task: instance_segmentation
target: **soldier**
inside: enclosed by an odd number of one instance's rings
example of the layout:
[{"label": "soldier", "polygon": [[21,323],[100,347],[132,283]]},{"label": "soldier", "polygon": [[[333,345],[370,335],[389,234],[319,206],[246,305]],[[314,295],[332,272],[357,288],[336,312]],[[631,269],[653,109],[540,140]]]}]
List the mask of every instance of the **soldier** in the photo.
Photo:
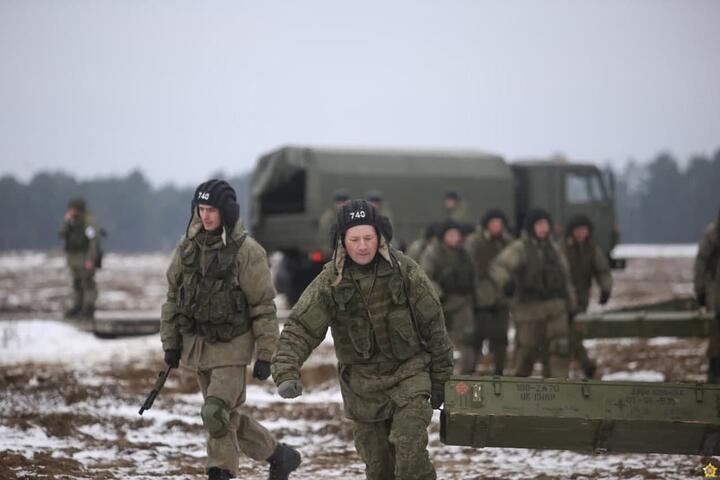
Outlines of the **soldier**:
[{"label": "soldier", "polygon": [[508,222],[504,212],[498,209],[487,210],[481,220],[480,230],[467,238],[466,246],[474,262],[477,285],[476,291],[475,330],[474,348],[477,356],[481,354],[483,341],[487,338],[490,353],[494,356],[494,373],[501,376],[504,370],[508,340],[507,335],[509,319],[509,310],[507,300],[503,297],[498,298],[495,292],[495,287],[490,276],[490,265],[492,261],[513,239],[509,233],[507,227]]},{"label": "soldier", "polygon": [[[578,312],[585,312],[588,308],[592,281],[594,278],[600,290],[599,304],[605,305],[610,298],[612,287],[612,277],[606,254],[592,240],[593,222],[585,215],[579,214],[572,217],[568,222],[565,234],[565,240],[562,246],[570,267],[572,282],[577,296]],[[582,341],[582,334],[571,325],[570,331],[571,339],[571,350],[574,356],[579,362],[584,374],[588,378],[593,378],[597,368],[594,362],[590,359]]]},{"label": "soldier", "polygon": [[278,336],[274,291],[265,250],[247,235],[239,219],[239,210],[234,189],[224,180],[211,180],[197,186],[191,205],[191,215],[186,233],[175,250],[167,272],[168,292],[161,316],[161,338],[167,366],[177,367],[179,363],[195,372],[204,398],[200,416],[208,433],[207,450],[208,479],[225,480],[237,475],[240,451],[255,460],[266,460],[270,463],[270,479],[286,479],[301,463],[299,451],[278,442],[264,427],[240,409],[246,398],[245,374],[255,349],[257,358],[251,375],[262,381],[270,377],[270,361]]},{"label": "soldier", "polygon": [[[516,329],[515,376],[529,376],[532,372],[535,361],[548,359],[543,375],[561,378],[568,376],[570,352],[568,324],[569,316],[576,310],[576,300],[570,277],[567,261],[560,248],[551,236],[551,220],[549,214],[542,210],[532,210],[526,218],[525,229],[520,238],[514,241],[492,262],[490,272],[496,287],[509,297],[517,289],[517,302],[512,305],[511,310]],[[517,288],[514,285],[513,278],[517,278]]]},{"label": "soldier", "polygon": [[339,378],[346,416],[353,421],[353,431],[356,449],[366,465],[366,478],[371,479],[436,479],[436,473],[427,453],[428,432],[433,409],[439,409],[444,399],[444,384],[452,372],[452,348],[445,327],[441,306],[430,282],[416,263],[390,246],[390,223],[365,200],[352,200],[338,212],[334,239],[335,255],[305,291],[292,311],[280,337],[272,365],[273,377],[283,398],[295,398],[303,392],[299,369],[310,354],[324,339],[329,327],[332,333],[338,364]]},{"label": "soldier", "polygon": [[[694,265],[694,289],[698,305],[702,308],[706,307],[710,310],[715,312],[716,318],[720,321],[720,309],[718,305],[720,298],[720,211],[717,219],[708,225],[699,243],[698,250]],[[708,383],[718,383],[720,379],[720,338],[712,335],[709,340],[707,355],[709,360],[708,369]]]},{"label": "soldier", "polygon": [[337,212],[344,204],[348,202],[350,198],[348,192],[342,188],[334,192],[333,197],[333,207],[327,209],[321,216],[319,220],[318,241],[318,245],[323,247],[321,249],[325,258],[329,259],[332,254],[331,250],[325,247],[328,243],[328,237],[330,233],[330,230],[336,219]]},{"label": "soldier", "polygon": [[379,214],[387,218],[393,224],[393,216],[391,211],[385,200],[383,195],[380,191],[376,190],[370,190],[366,196],[366,200],[375,207]]},{"label": "soldier", "polygon": [[97,293],[95,278],[95,271],[100,265],[101,252],[100,243],[100,233],[92,215],[86,208],[86,204],[83,198],[79,197],[70,200],[64,217],[64,221],[59,231],[59,236],[64,240],[67,263],[73,279],[73,306],[65,312],[65,317],[79,317],[91,320],[94,316]]},{"label": "soldier", "polygon": [[470,254],[464,247],[464,239],[461,229],[463,225],[453,220],[448,220],[441,225],[438,233],[439,241],[432,244],[422,255],[420,265],[433,283],[441,300],[447,327],[455,346],[459,350],[461,359],[460,371],[464,374],[473,374],[476,366],[476,352],[473,345],[475,333],[473,313],[474,305],[475,272]]},{"label": "soldier", "polygon": [[433,241],[437,240],[437,236],[436,234],[440,224],[437,222],[433,222],[424,229],[422,237],[415,240],[408,246],[406,253],[407,256],[418,262],[426,249],[430,246]]},{"label": "soldier", "polygon": [[456,190],[450,190],[445,194],[444,206],[447,218],[460,222],[469,222],[470,220],[467,214],[467,209],[465,204],[462,199],[460,192]]}]

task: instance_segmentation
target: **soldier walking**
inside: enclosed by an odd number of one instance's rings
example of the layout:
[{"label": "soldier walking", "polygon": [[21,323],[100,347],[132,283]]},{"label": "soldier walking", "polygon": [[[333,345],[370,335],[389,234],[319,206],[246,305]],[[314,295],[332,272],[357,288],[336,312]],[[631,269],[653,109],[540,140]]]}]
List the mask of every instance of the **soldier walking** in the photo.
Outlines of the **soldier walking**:
[{"label": "soldier walking", "polygon": [[464,247],[464,238],[461,224],[453,220],[447,220],[441,226],[438,232],[439,241],[430,245],[421,256],[420,265],[433,283],[441,300],[447,328],[455,346],[459,350],[461,359],[460,366],[461,374],[474,374],[477,359],[474,344],[475,333],[474,306],[475,272],[470,254]]},{"label": "soldier walking", "polygon": [[270,271],[264,249],[247,235],[239,219],[239,210],[234,189],[224,180],[211,180],[198,186],[191,203],[191,217],[185,235],[174,252],[167,272],[168,286],[167,300],[161,310],[161,338],[167,366],[178,367],[179,363],[195,372],[204,400],[200,416],[208,433],[207,448],[207,471],[209,480],[225,480],[237,476],[240,451],[255,460],[270,462],[270,479],[285,479],[300,465],[301,457],[297,450],[280,443],[261,425],[241,409],[246,397],[245,374],[255,349],[256,357],[252,376],[263,381],[270,376],[270,360],[279,336]]},{"label": "soldier walking", "polygon": [[[694,264],[694,288],[698,306],[715,312],[716,319],[720,322],[720,309],[717,304],[720,300],[720,211],[716,220],[708,225],[699,243],[697,255]],[[708,383],[720,383],[720,336],[710,336],[707,353],[708,361]]]},{"label": "soldier walking", "polygon": [[70,309],[65,312],[66,318],[77,317],[90,319],[94,317],[97,290],[95,280],[95,273],[99,265],[101,252],[100,245],[100,233],[93,216],[87,209],[85,199],[78,197],[70,200],[64,217],[64,221],[59,231],[60,238],[64,240],[67,264],[71,273],[73,285],[73,303]]},{"label": "soldier walking", "polygon": [[[565,234],[565,240],[562,245],[569,265],[573,285],[577,296],[578,312],[586,312],[589,304],[591,286],[594,279],[600,290],[599,305],[605,305],[610,298],[613,282],[610,268],[605,252],[592,241],[593,223],[586,215],[579,214],[572,217],[568,222]],[[584,375],[588,378],[593,378],[597,368],[594,362],[589,358],[588,353],[583,344],[582,333],[571,325],[570,331],[571,349],[574,357],[579,362]]]},{"label": "soldier walking", "polygon": [[301,395],[303,388],[299,370],[310,354],[323,340],[329,327],[332,333],[338,364],[338,373],[346,416],[353,421],[353,434],[357,451],[366,465],[366,478],[371,479],[424,480],[437,478],[427,451],[428,433],[433,408],[438,410],[444,401],[444,383],[452,373],[452,347],[446,332],[441,306],[431,283],[416,263],[390,246],[391,226],[366,200],[352,200],[338,212],[334,241],[334,257],[307,288],[293,309],[280,337],[272,365],[273,377],[283,398],[293,398]]},{"label": "soldier walking", "polygon": [[473,347],[478,358],[481,354],[484,340],[488,340],[489,351],[494,358],[494,375],[503,375],[505,364],[508,339],[509,310],[508,301],[505,297],[496,295],[495,287],[490,275],[490,264],[513,239],[507,228],[507,218],[503,211],[496,209],[489,209],[482,218],[479,231],[469,236],[466,242],[466,247],[474,261],[477,284],[476,288],[475,331],[474,343]]},{"label": "soldier walking", "polygon": [[335,222],[336,217],[338,210],[350,200],[349,193],[343,189],[339,189],[334,192],[333,197],[333,206],[324,211],[319,219],[318,226],[318,239],[317,241],[326,260],[330,258],[332,254],[332,251],[326,247],[328,244],[328,237],[332,226]]},{"label": "soldier walking", "polygon": [[[520,238],[512,242],[491,264],[491,276],[497,288],[509,297],[517,289],[517,298],[511,309],[516,329],[515,376],[530,376],[536,360],[548,361],[543,375],[559,378],[567,378],[569,371],[570,351],[568,321],[576,308],[576,297],[571,281],[567,261],[560,248],[551,235],[551,219],[549,214],[542,210],[532,210],[526,218],[525,229]],[[517,279],[517,287],[514,286],[513,278]]]}]

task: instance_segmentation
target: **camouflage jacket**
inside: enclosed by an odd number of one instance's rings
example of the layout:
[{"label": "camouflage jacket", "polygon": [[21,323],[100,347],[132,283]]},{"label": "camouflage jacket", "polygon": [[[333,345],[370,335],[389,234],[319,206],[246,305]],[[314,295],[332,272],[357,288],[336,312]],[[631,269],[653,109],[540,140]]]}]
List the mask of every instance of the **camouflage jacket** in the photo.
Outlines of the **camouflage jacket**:
[{"label": "camouflage jacket", "polygon": [[611,293],[613,282],[610,267],[605,252],[591,241],[579,244],[570,237],[562,243],[562,247],[568,261],[572,280],[577,295],[578,309],[584,312],[588,307],[592,280],[595,279],[601,292]]},{"label": "camouflage jacket", "polygon": [[[514,278],[517,280],[516,290],[519,302],[524,303],[535,301],[542,301],[541,299],[529,300],[536,293],[523,291],[532,284],[534,288],[543,284],[553,284],[553,288],[562,292],[560,298],[564,299],[566,307],[570,313],[575,313],[577,309],[577,299],[570,275],[567,259],[555,240],[551,238],[543,243],[523,233],[520,239],[514,241],[491,263],[490,274],[500,296],[504,286]],[[552,254],[558,265],[549,272],[544,270],[547,265],[546,252]],[[550,297],[555,297],[555,292],[550,292]]]},{"label": "camouflage jacket", "polygon": [[[199,334],[183,333],[181,326],[191,320],[184,317],[179,296],[184,274],[181,247],[187,244],[186,240],[192,240],[203,231],[201,222],[195,213],[187,234],[173,253],[167,273],[168,286],[167,299],[162,308],[160,334],[164,350],[182,348],[182,362],[187,366],[194,369],[203,369],[221,366],[244,365],[249,364],[256,348],[257,359],[269,361],[274,351],[278,336],[278,328],[274,298],[275,294],[265,250],[247,234],[239,221],[228,237],[223,237],[223,242],[233,241],[242,244],[231,261],[231,282],[235,291],[242,292],[243,301],[247,309],[247,315],[251,324],[248,331],[228,341],[208,341]],[[212,261],[215,257],[200,252],[200,269],[207,270],[206,259]]]},{"label": "camouflage jacket", "polygon": [[65,242],[64,249],[66,252],[68,264],[71,268],[83,268],[86,261],[90,261],[96,266],[100,252],[100,232],[93,216],[89,211],[79,217],[76,221],[64,221],[60,228],[58,233],[60,238]]},{"label": "camouflage jacket", "polygon": [[466,241],[465,246],[473,260],[476,274],[476,302],[478,307],[485,308],[495,306],[502,306],[508,304],[504,298],[499,298],[496,294],[495,286],[490,276],[490,266],[492,262],[513,240],[509,233],[504,231],[500,237],[492,237],[488,231],[484,230],[480,230],[468,237]]},{"label": "camouflage jacket", "polygon": [[[384,245],[384,254],[379,254],[377,276],[385,277],[377,294],[387,301],[375,302],[368,299],[367,312],[363,307],[363,293],[353,289],[352,264],[346,266],[344,249],[340,246],[333,262],[329,262],[308,287],[292,310],[280,336],[272,364],[272,373],[276,384],[300,378],[300,368],[310,354],[324,339],[329,328],[332,334],[339,367],[341,386],[347,417],[359,420],[371,421],[389,418],[392,398],[399,405],[410,396],[421,394],[429,395],[431,388],[440,389],[452,372],[452,347],[446,331],[442,308],[431,284],[417,264],[402,253],[390,250]],[[385,311],[373,311],[373,307],[384,304]]]},{"label": "camouflage jacket", "polygon": [[472,260],[467,250],[462,247],[450,248],[440,241],[435,241],[426,248],[420,259],[420,265],[432,282],[441,298],[451,295],[462,295],[473,296],[475,285],[475,272]]},{"label": "camouflage jacket", "polygon": [[697,255],[694,264],[694,289],[696,294],[702,293],[706,293],[708,289],[715,287],[715,302],[720,301],[720,277],[720,236],[720,221],[714,221],[708,225],[699,243]]}]

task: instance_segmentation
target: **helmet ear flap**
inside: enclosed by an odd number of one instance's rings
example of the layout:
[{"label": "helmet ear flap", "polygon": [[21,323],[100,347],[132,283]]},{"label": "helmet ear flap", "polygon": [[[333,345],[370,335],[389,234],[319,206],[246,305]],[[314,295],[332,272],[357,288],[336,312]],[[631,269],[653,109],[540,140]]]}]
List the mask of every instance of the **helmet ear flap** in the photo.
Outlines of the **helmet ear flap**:
[{"label": "helmet ear flap", "polygon": [[337,248],[339,232],[339,227],[337,223],[334,223],[331,227],[329,233],[329,239],[332,252],[333,251]]},{"label": "helmet ear flap", "polygon": [[393,233],[393,229],[390,221],[388,217],[382,215],[378,215],[378,221],[377,221],[380,232],[388,243],[392,242]]}]

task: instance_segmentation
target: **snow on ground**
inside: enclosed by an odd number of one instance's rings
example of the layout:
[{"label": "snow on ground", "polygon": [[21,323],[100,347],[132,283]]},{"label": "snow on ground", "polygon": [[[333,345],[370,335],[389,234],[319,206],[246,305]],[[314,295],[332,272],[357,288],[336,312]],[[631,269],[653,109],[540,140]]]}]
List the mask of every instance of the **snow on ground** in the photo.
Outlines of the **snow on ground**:
[{"label": "snow on ground", "polygon": [[698,244],[682,244],[664,245],[642,244],[622,244],[615,247],[612,253],[614,258],[694,258],[697,254]]},{"label": "snow on ground", "polygon": [[[60,312],[68,292],[69,280],[61,254],[23,252],[0,255],[0,310],[7,319],[0,322],[0,479],[28,478],[121,479],[204,479],[204,431],[198,414],[202,400],[192,373],[182,370],[174,371],[152,409],[140,417],[136,412],[163,366],[159,336],[102,340],[62,322],[47,319],[47,312]],[[332,340],[329,336],[307,362],[302,374],[306,392],[297,400],[280,399],[272,383],[248,379],[246,410],[286,442],[302,450],[305,462],[294,478],[364,479],[363,467],[353,448],[351,424],[344,418],[336,371]],[[703,478],[700,470],[709,459],[691,456],[657,455],[587,455],[573,452],[491,448],[477,449],[443,445],[439,440],[438,413],[434,415],[429,448],[440,479],[512,478],[523,479],[598,479]],[[598,377],[608,380],[695,382],[704,380],[706,342],[701,339],[654,338],[586,341],[590,355],[598,361]],[[678,257],[668,258],[655,245],[628,257],[628,269],[614,273],[616,288],[609,308],[673,298],[691,291],[692,257],[688,250],[676,249]],[[164,299],[166,254],[110,255],[98,277],[101,309],[156,311]],[[266,465],[242,458],[240,478],[266,479]],[[481,374],[491,370],[487,357],[480,364]]]}]

